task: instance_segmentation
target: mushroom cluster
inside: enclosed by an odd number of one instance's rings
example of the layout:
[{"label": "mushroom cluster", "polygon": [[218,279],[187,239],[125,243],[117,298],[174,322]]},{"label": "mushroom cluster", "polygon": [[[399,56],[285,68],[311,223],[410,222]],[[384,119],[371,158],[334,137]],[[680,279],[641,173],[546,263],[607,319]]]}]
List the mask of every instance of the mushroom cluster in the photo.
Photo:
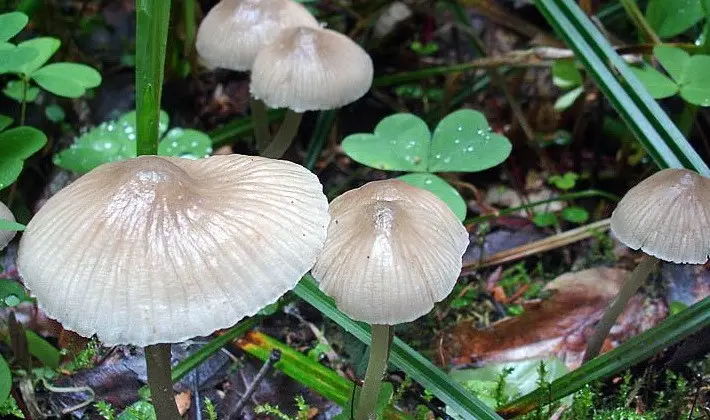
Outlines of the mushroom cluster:
[{"label": "mushroom cluster", "polygon": [[686,169],[664,169],[644,180],[627,192],[618,204],[611,217],[611,230],[618,239],[630,248],[643,251],[644,255],[604,314],[588,344],[584,359],[589,360],[598,355],[605,339],[614,323],[625,307],[628,301],[636,292],[661,260],[676,263],[705,264],[710,253],[710,179]]},{"label": "mushroom cluster", "polygon": [[252,315],[291,289],[312,266],[325,241],[328,222],[327,201],[317,177],[301,166],[290,162],[242,155],[225,155],[196,160],[168,157],[146,156],[102,165],[78,179],[49,199],[28,224],[20,243],[17,266],[25,284],[36,297],[43,310],[66,327],[84,336],[96,335],[106,344],[132,344],[145,346],[153,402],[158,412],[176,413],[170,378],[170,344],[231,326],[244,317]]},{"label": "mushroom cluster", "polygon": [[[373,66],[370,57],[360,46],[344,35],[321,27],[302,5],[292,0],[223,0],[210,11],[202,22],[197,34],[196,49],[204,61],[211,67],[220,67],[238,71],[251,71],[250,98],[258,149],[264,157],[279,158],[286,152],[297,132],[304,111],[334,109],[355,101],[364,95],[371,87],[373,75]],[[267,121],[267,108],[288,108],[283,122],[272,142]]]},{"label": "mushroom cluster", "polygon": [[329,210],[331,218],[325,245],[311,273],[324,292],[334,298],[338,308],[353,319],[371,323],[372,341],[368,366],[356,414],[358,420],[369,419],[374,410],[382,379],[387,363],[394,325],[415,320],[428,312],[451,292],[460,274],[463,255],[469,243],[467,231],[449,207],[432,193],[397,180],[371,182],[357,189],[346,192],[331,202]]}]

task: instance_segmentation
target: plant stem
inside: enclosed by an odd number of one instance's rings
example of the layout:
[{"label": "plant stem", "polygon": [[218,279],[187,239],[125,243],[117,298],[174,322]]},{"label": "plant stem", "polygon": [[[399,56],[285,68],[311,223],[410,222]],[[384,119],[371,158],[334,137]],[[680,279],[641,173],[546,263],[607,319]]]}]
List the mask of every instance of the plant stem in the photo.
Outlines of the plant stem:
[{"label": "plant stem", "polygon": [[158,420],[180,420],[181,418],[176,405],[173,390],[173,384],[171,378],[171,349],[170,344],[156,344],[147,346],[144,348],[147,367],[148,383],[151,393],[152,402],[155,409],[156,416]]},{"label": "plant stem", "polygon": [[22,78],[23,88],[21,105],[20,126],[24,126],[25,124],[26,113],[27,101],[26,96],[27,98],[27,93],[29,85],[29,81],[24,75]]},{"label": "plant stem", "polygon": [[618,317],[623,311],[628,301],[637,291],[660,261],[654,257],[644,254],[643,258],[629,276],[620,290],[617,295],[606,310],[597,326],[595,331],[588,343],[583,362],[587,362],[598,355],[605,340],[610,330]]},{"label": "plant stem", "polygon": [[298,131],[303,114],[289,109],[287,111],[281,126],[278,131],[273,140],[265,149],[261,154],[265,157],[277,159],[282,157],[291,144]]},{"label": "plant stem", "polygon": [[363,386],[360,395],[355,416],[355,420],[367,420],[374,417],[378,397],[383,377],[387,367],[390,347],[392,337],[393,327],[389,325],[381,325],[373,324],[371,327],[372,337],[369,360]]},{"label": "plant stem", "polygon": [[257,150],[262,154],[269,145],[271,141],[271,136],[268,123],[268,110],[265,104],[260,100],[255,98],[250,95],[250,103],[251,115],[254,126],[254,132],[256,140]]},{"label": "plant stem", "polygon": [[157,155],[158,141],[158,130],[161,94],[164,74],[164,68],[171,1],[155,0],[138,0],[136,4],[137,21],[136,32],[136,99],[137,121],[137,155]]}]

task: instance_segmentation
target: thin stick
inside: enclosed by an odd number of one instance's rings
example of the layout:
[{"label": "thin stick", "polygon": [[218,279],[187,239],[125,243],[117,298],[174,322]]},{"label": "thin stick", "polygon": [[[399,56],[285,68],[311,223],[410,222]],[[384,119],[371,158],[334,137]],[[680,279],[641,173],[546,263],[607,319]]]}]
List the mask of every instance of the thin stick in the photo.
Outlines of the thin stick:
[{"label": "thin stick", "polygon": [[171,351],[170,344],[157,344],[146,346],[144,350],[147,367],[148,379],[148,383],[151,393],[152,402],[155,409],[156,416],[158,420],[180,420],[181,418],[175,400],[173,392],[173,384],[171,378]]},{"label": "thin stick", "polygon": [[378,325],[374,324],[371,326],[372,338],[369,360],[367,369],[355,416],[355,420],[369,420],[375,411],[383,377],[387,367],[393,327],[389,325]]},{"label": "thin stick", "polygon": [[606,310],[597,326],[593,335],[588,342],[583,362],[587,362],[598,355],[605,340],[610,330],[618,317],[623,311],[630,298],[635,294],[657,265],[659,260],[654,257],[644,254],[643,258],[629,276],[617,295]]},{"label": "thin stick", "polygon": [[256,141],[257,150],[261,153],[267,148],[271,141],[271,135],[268,124],[268,113],[267,106],[260,100],[255,98],[250,95],[250,106],[252,119],[254,126],[254,133]]},{"label": "thin stick", "polygon": [[289,109],[286,113],[284,119],[280,128],[273,140],[265,149],[262,154],[262,156],[276,159],[281,158],[290,146],[298,131],[303,114]]},{"label": "thin stick", "polygon": [[247,401],[249,401],[259,385],[266,375],[271,367],[281,359],[281,352],[277,349],[273,349],[270,356],[264,363],[253,379],[251,383],[235,406],[233,410],[234,415],[239,415]]}]

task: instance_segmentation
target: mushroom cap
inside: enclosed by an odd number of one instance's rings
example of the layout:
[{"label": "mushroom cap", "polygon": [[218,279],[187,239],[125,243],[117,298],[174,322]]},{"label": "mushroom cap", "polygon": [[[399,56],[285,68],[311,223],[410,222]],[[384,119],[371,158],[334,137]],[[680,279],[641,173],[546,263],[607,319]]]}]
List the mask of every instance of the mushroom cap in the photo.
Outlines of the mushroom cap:
[{"label": "mushroom cap", "polygon": [[270,44],[263,48],[257,55],[252,71],[250,89],[252,96],[261,100],[272,108],[289,108],[297,112],[312,110],[334,109],[355,101],[364,95],[371,87],[373,76],[373,65],[370,57],[361,47],[346,36],[332,30],[307,27],[295,27],[286,29]]},{"label": "mushroom cap", "polygon": [[291,162],[241,155],[225,155],[196,160],[167,157],[145,156],[103,165],[83,176],[48,200],[27,226],[19,247],[18,268],[25,282],[47,314],[83,336],[97,335],[107,345],[130,343],[143,346],[157,343],[176,342],[231,326],[244,317],[252,315],[291,289],[312,266],[325,240],[329,218],[326,199],[316,175]]},{"label": "mushroom cap", "polygon": [[632,249],[640,249],[645,253],[666,261],[678,263],[688,263],[701,264],[707,261],[710,248],[710,180],[691,171],[683,169],[666,169],[658,172],[644,180],[628,191],[618,204],[611,217],[611,229],[618,239]]},{"label": "mushroom cap", "polygon": [[[16,231],[4,230],[0,230],[0,251],[6,247],[9,243],[16,235]],[[4,203],[0,202],[0,219],[7,220],[14,222],[16,221],[13,214],[10,210]]]},{"label": "mushroom cap", "polygon": [[247,71],[251,69],[255,58],[260,49],[270,42],[285,28],[296,26],[320,27],[318,22],[303,5],[291,0],[222,0],[209,11],[199,26],[196,41],[196,50],[204,62],[212,68],[223,68],[238,71]]},{"label": "mushroom cap", "polygon": [[334,298],[339,309],[354,319],[371,323],[391,325],[411,321],[429,312],[437,302],[445,298],[452,290],[460,274],[463,254],[469,242],[467,231],[448,206],[433,194],[397,180],[371,182],[359,188],[347,192],[332,201],[329,210],[331,217],[326,243],[311,273],[324,292]]}]

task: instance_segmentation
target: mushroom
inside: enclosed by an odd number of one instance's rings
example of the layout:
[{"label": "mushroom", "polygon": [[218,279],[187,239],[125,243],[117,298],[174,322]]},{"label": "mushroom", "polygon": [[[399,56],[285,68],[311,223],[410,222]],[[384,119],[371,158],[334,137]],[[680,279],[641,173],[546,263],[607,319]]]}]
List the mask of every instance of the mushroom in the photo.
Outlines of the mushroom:
[{"label": "mushroom", "polygon": [[[237,71],[250,71],[257,54],[264,46],[273,41],[282,30],[289,27],[300,26],[319,28],[319,24],[303,5],[291,0],[222,0],[209,11],[199,26],[196,41],[196,49],[203,62],[212,68],[222,68]],[[262,102],[250,97],[250,102],[258,147],[260,151],[270,142],[266,108]]]},{"label": "mushroom", "polygon": [[[0,250],[4,249],[14,237],[16,234],[16,230],[0,230]],[[15,220],[14,216],[8,207],[4,203],[0,202],[0,219],[11,222],[14,224]]]},{"label": "mushroom", "polygon": [[71,330],[85,336],[97,335],[106,345],[129,344],[145,346],[150,386],[156,410],[173,419],[176,411],[170,379],[170,344],[231,326],[241,319],[254,314],[292,288],[312,266],[325,240],[328,221],[327,202],[317,177],[303,167],[289,162],[241,155],[224,155],[195,160],[168,157],[146,156],[105,164],[88,173],[50,198],[29,223],[20,243],[17,266],[25,284],[32,292],[45,312]]},{"label": "mushroom", "polygon": [[433,194],[398,180],[374,181],[343,194],[331,202],[329,209],[331,220],[325,245],[311,273],[323,291],[334,298],[338,308],[353,319],[370,323],[372,330],[372,342],[368,367],[356,414],[356,419],[366,419],[373,412],[387,361],[394,325],[415,320],[428,312],[451,292],[458,278],[462,265],[462,256],[469,242],[467,231],[448,206]]},{"label": "mushroom", "polygon": [[684,169],[666,169],[658,172],[644,180],[628,191],[618,204],[611,217],[611,230],[620,241],[632,249],[644,251],[644,255],[604,314],[588,344],[584,359],[589,360],[597,356],[604,341],[615,321],[630,299],[661,260],[676,263],[705,264],[710,253],[710,180],[694,172]]},{"label": "mushroom", "polygon": [[250,90],[252,96],[262,101],[270,108],[289,108],[281,127],[271,143],[263,152],[264,157],[280,158],[290,145],[299,127],[303,112],[310,110],[321,110],[334,109],[355,101],[364,95],[371,87],[373,76],[373,66],[371,58],[361,47],[346,36],[332,30],[301,26],[286,29],[270,44],[266,46],[257,54],[252,71]]}]

